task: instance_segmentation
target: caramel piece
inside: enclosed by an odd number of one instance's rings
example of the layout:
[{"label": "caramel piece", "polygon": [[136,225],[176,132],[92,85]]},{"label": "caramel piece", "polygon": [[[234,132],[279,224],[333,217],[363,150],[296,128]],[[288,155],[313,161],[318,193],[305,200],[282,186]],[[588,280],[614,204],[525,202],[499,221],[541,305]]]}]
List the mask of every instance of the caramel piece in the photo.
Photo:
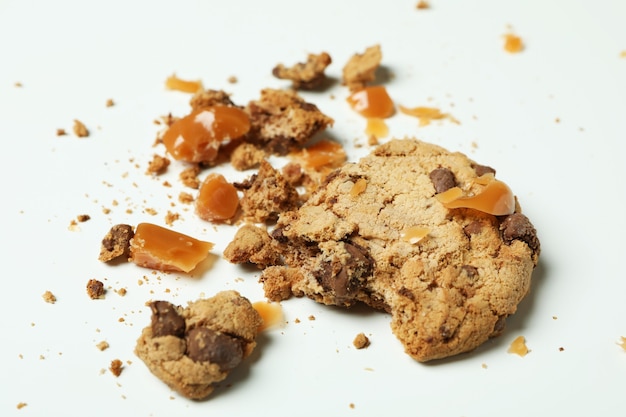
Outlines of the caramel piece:
[{"label": "caramel piece", "polygon": [[179,78],[174,74],[167,78],[165,84],[167,89],[190,93],[194,93],[202,89],[202,83],[199,81],[192,81],[184,80]]},{"label": "caramel piece", "polygon": [[219,148],[223,143],[240,138],[250,130],[250,121],[246,113],[236,107],[220,106],[212,106],[194,110],[188,115],[174,122],[165,133],[163,137],[163,142],[167,150],[175,159],[193,163],[214,161],[217,157]]},{"label": "caramel piece", "polygon": [[253,308],[258,312],[262,320],[262,324],[259,326],[258,331],[260,332],[274,326],[278,325],[283,319],[282,309],[280,303],[271,303],[264,301],[260,301],[252,304]]},{"label": "caramel piece", "polygon": [[419,126],[425,126],[430,124],[433,120],[437,120],[448,119],[454,123],[460,123],[450,115],[446,113],[442,113],[438,108],[419,106],[411,108],[399,105],[399,110],[404,114],[418,118],[419,122]]},{"label": "caramel piece", "polygon": [[430,231],[428,228],[414,226],[406,229],[403,234],[402,239],[407,242],[413,244],[417,243],[425,237],[427,236]]},{"label": "caramel piece", "polygon": [[334,168],[342,165],[346,160],[346,153],[340,143],[328,140],[320,140],[320,141],[297,152],[290,154],[291,157],[300,161],[305,167],[319,171],[326,167]]},{"label": "caramel piece", "polygon": [[367,124],[365,130],[366,135],[369,137],[373,137],[376,139],[380,139],[385,137],[389,135],[389,128],[383,118],[375,117],[368,117],[367,120]]},{"label": "caramel piece", "polygon": [[524,336],[519,336],[515,339],[514,339],[510,346],[508,350],[508,353],[516,354],[522,357],[523,357],[530,352],[525,342],[525,340]]},{"label": "caramel piece", "polygon": [[394,104],[384,86],[372,86],[370,87],[366,87],[351,94],[347,99],[347,101],[354,110],[366,118],[387,118],[394,114]]},{"label": "caramel piece", "polygon": [[366,190],[367,186],[367,182],[364,178],[360,178],[355,182],[350,190],[350,196],[354,198],[361,194]]},{"label": "caramel piece", "polygon": [[445,207],[450,209],[459,208],[469,208],[478,210],[493,215],[508,215],[514,213],[515,209],[515,198],[510,188],[503,182],[494,178],[486,185],[485,185],[481,192],[472,196],[465,196],[462,190],[458,187],[453,187],[442,193],[436,195],[436,197]]},{"label": "caramel piece", "polygon": [[213,248],[213,243],[198,240],[194,238],[160,226],[148,223],[140,223],[137,227],[130,248],[131,260],[136,264],[143,267],[165,271],[175,271],[190,272],[203,260],[207,257],[209,252]]},{"label": "caramel piece", "polygon": [[518,53],[523,51],[524,45],[522,40],[519,36],[509,33],[504,35],[505,42],[504,45],[504,51],[511,53]]},{"label": "caramel piece", "polygon": [[225,179],[223,175],[216,173],[210,173],[201,184],[198,196],[195,203],[196,212],[200,218],[209,221],[224,221],[233,218],[236,213],[239,206],[239,199],[236,188]]}]

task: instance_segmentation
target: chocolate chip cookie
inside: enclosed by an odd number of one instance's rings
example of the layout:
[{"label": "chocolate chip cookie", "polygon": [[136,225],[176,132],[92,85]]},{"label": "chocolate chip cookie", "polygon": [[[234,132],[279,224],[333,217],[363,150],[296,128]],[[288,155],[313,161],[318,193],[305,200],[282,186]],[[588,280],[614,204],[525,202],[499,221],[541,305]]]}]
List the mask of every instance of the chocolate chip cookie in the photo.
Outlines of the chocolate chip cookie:
[{"label": "chocolate chip cookie", "polygon": [[186,307],[177,306],[165,301],[153,301],[149,303],[152,313],[151,324],[144,328],[136,344],[135,352],[144,362],[153,374],[182,395],[192,399],[203,399],[211,394],[216,383],[221,381],[251,353],[256,345],[255,339],[262,320],[260,316],[248,300],[235,291],[223,291],[208,299],[202,299],[192,302]]},{"label": "chocolate chip cookie", "polygon": [[438,146],[411,139],[390,141],[378,147],[368,156],[355,163],[347,164],[330,175],[322,185],[300,208],[281,214],[275,228],[271,233],[271,243],[285,262],[265,268],[261,277],[267,297],[276,301],[293,295],[309,297],[321,303],[349,307],[359,301],[391,313],[391,328],[410,356],[422,362],[470,351],[503,331],[506,317],[513,313],[530,288],[532,272],[538,261],[540,246],[535,229],[521,210],[516,198],[507,185],[496,179],[494,169],[478,164],[462,154],[448,151]]}]

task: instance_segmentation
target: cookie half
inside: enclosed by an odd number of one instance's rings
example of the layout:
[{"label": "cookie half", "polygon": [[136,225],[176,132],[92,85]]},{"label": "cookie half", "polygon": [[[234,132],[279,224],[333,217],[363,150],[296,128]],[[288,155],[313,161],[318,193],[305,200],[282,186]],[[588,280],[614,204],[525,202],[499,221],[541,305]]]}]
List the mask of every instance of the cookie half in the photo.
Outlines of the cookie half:
[{"label": "cookie half", "polygon": [[271,233],[272,243],[284,260],[284,264],[265,268],[261,277],[267,297],[273,300],[285,299],[292,295],[309,297],[317,302],[348,307],[359,301],[392,314],[391,327],[409,355],[422,362],[470,351],[503,330],[506,317],[513,313],[530,288],[532,272],[538,261],[540,246],[535,229],[527,217],[522,214],[517,200],[505,184],[495,179],[495,170],[476,163],[463,154],[450,152],[438,146],[412,139],[390,140],[356,163],[347,164],[329,176],[321,187],[299,209],[281,214],[275,229]]}]

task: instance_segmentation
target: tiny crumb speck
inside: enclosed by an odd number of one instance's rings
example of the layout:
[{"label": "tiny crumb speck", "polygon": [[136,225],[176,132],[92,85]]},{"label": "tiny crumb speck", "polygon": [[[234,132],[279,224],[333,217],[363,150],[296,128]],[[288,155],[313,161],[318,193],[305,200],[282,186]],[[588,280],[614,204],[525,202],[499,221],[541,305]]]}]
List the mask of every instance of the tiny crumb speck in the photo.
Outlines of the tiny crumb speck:
[{"label": "tiny crumb speck", "polygon": [[44,292],[44,293],[42,296],[45,302],[52,304],[56,303],[57,299],[56,296],[50,291],[48,290]]},{"label": "tiny crumb speck", "polygon": [[23,402],[19,402],[16,407],[18,410],[23,408],[27,406],[27,403]]}]

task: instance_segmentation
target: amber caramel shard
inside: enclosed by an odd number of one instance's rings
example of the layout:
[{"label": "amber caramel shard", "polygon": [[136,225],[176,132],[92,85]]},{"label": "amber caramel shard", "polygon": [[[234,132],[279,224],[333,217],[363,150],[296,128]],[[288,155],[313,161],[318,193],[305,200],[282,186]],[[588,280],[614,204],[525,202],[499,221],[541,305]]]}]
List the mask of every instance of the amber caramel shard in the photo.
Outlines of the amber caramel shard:
[{"label": "amber caramel shard", "polygon": [[442,193],[437,194],[436,198],[448,209],[461,208],[469,208],[478,210],[493,215],[509,215],[515,213],[515,197],[512,191],[504,182],[497,180],[490,174],[486,174],[476,180],[476,184],[486,183],[483,188],[478,194],[466,196],[462,190],[458,187],[453,187]]},{"label": "amber caramel shard", "polygon": [[200,218],[207,221],[216,222],[223,222],[232,219],[235,215],[239,206],[239,198],[236,187],[227,181],[223,175],[216,173],[210,173],[201,184],[198,196],[195,203],[196,212]]},{"label": "amber caramel shard", "polygon": [[137,227],[130,246],[131,260],[136,264],[143,267],[164,271],[190,272],[202,261],[207,258],[209,251],[214,247],[213,243],[202,241],[178,232],[150,223],[140,223]]},{"label": "amber caramel shard", "polygon": [[504,35],[505,42],[504,45],[504,50],[509,53],[513,54],[522,52],[525,48],[522,39],[518,36],[511,33],[508,33]]},{"label": "amber caramel shard", "polygon": [[384,86],[372,86],[370,87],[366,87],[352,93],[347,99],[347,101],[353,110],[354,110],[366,118],[387,118],[393,115],[395,110],[395,106],[386,89]]},{"label": "amber caramel shard", "polygon": [[192,163],[210,163],[216,159],[221,145],[244,136],[250,129],[250,121],[247,114],[239,108],[227,106],[217,105],[216,106],[197,108],[186,116],[175,121],[164,134],[162,140],[167,150],[174,159]]},{"label": "amber caramel shard", "polygon": [[191,81],[182,79],[173,74],[167,78],[165,84],[167,89],[173,90],[190,93],[194,93],[202,89],[202,85],[201,81]]},{"label": "amber caramel shard", "polygon": [[516,354],[522,357],[526,356],[530,351],[526,345],[526,341],[524,336],[518,336],[518,337],[514,339],[510,346],[507,353]]}]

